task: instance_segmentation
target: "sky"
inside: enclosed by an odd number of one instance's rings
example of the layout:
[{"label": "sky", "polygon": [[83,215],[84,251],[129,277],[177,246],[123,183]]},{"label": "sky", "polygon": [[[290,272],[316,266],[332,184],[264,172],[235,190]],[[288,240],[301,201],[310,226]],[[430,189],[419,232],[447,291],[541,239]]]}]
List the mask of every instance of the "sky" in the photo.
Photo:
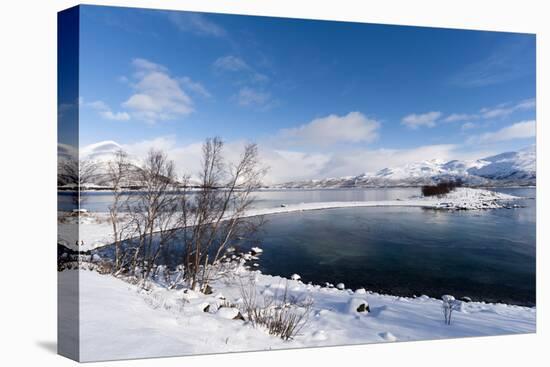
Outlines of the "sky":
[{"label": "sky", "polygon": [[143,157],[151,147],[163,149],[175,161],[179,174],[198,172],[201,143],[208,137],[219,136],[225,141],[228,159],[236,159],[245,143],[254,142],[259,145],[262,161],[269,168],[266,183],[354,175],[427,159],[476,159],[507,151],[522,149],[535,143],[535,35],[370,24],[106,7],[80,6],[79,146],[81,150],[90,151],[108,141],[116,142],[135,157]]}]

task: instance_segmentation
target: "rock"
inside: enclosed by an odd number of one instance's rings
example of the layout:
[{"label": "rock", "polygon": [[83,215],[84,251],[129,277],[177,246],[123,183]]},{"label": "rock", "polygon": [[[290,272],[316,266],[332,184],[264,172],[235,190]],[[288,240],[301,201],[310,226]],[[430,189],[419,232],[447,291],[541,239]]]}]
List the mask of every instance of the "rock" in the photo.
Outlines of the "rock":
[{"label": "rock", "polygon": [[358,313],[366,313],[370,312],[370,308],[368,302],[365,298],[361,297],[352,297],[348,302],[347,312],[351,314]]},{"label": "rock", "polygon": [[470,297],[464,296],[465,297],[461,297],[461,300],[464,302],[468,302],[466,303],[472,302],[472,299]]},{"label": "rock", "polygon": [[297,274],[293,274],[291,277],[292,280],[300,280],[301,278],[301,276]]},{"label": "rock", "polygon": [[336,288],[340,290],[344,290],[345,288],[345,287],[344,283],[338,283],[336,286]]},{"label": "rock", "polygon": [[209,312],[210,310],[210,304],[208,304],[203,308],[203,312]]},{"label": "rock", "polygon": [[207,284],[205,288],[204,289],[203,293],[206,295],[212,294],[213,292],[212,288]]},{"label": "rock", "polygon": [[356,292],[353,293],[360,295],[362,295],[367,294],[366,290],[364,288],[360,288],[354,291]]}]

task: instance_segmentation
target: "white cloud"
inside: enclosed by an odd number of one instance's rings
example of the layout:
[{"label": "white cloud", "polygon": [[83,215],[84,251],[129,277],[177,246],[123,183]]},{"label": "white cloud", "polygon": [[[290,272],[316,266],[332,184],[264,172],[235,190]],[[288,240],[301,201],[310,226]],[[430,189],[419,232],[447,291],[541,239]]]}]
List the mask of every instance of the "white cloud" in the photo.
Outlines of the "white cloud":
[{"label": "white cloud", "polygon": [[278,150],[260,149],[260,159],[264,162],[268,168],[268,173],[265,179],[266,183],[279,183],[297,180],[307,180],[318,176],[330,161],[332,155],[325,153],[308,153],[286,150]]},{"label": "white cloud", "polygon": [[238,104],[242,106],[266,106],[270,100],[271,97],[269,93],[261,91],[248,87],[244,87],[239,90],[237,97]]},{"label": "white cloud", "polygon": [[131,114],[139,119],[152,123],[162,120],[174,119],[179,116],[184,116],[190,114],[193,110],[193,104],[191,98],[186,94],[177,78],[170,76],[167,69],[163,66],[144,59],[134,59],[132,63],[136,70],[134,76],[137,81],[131,85],[135,93],[128,98],[122,105],[132,111]]},{"label": "white cloud", "polygon": [[530,120],[528,121],[522,121],[503,128],[499,130],[492,132],[485,133],[478,136],[473,136],[468,139],[468,143],[491,143],[519,139],[532,138],[536,136],[536,120]]},{"label": "white cloud", "polygon": [[130,115],[126,111],[117,112],[113,112],[109,105],[104,102],[100,100],[95,101],[91,102],[86,102],[81,96],[79,104],[85,107],[90,107],[98,112],[100,116],[104,118],[109,120],[122,121],[127,121],[131,119]]},{"label": "white cloud", "polygon": [[487,120],[507,117],[517,111],[526,111],[536,108],[535,98],[530,99],[526,99],[514,104],[508,103],[501,104],[497,106],[488,108],[483,108],[477,113],[470,114],[466,113],[453,113],[443,118],[443,114],[441,112],[435,111],[419,114],[412,114],[405,116],[402,120],[402,124],[412,129],[416,129],[420,127],[435,127],[439,121],[446,122],[467,122],[462,125],[462,130],[466,130],[477,126],[471,122],[474,120]]},{"label": "white cloud", "polygon": [[100,114],[103,117],[110,120],[122,121],[126,121],[130,120],[130,115],[126,112],[114,112],[110,110],[105,110],[107,111],[101,111]]},{"label": "white cloud", "polygon": [[228,34],[225,29],[219,25],[211,21],[205,16],[199,13],[185,12],[168,12],[168,18],[177,29],[186,32],[191,32],[198,35],[217,37],[224,37]]},{"label": "white cloud", "polygon": [[379,122],[368,118],[360,112],[351,112],[344,116],[332,115],[315,119],[308,123],[295,128],[283,129],[280,133],[281,139],[286,139],[295,144],[318,145],[330,145],[340,143],[348,143],[371,142],[375,140],[378,136]]},{"label": "white cloud", "polygon": [[402,124],[412,129],[416,129],[423,126],[429,127],[433,127],[436,125],[436,121],[442,116],[442,113],[437,111],[434,111],[421,114],[412,114],[405,116],[402,120]]}]

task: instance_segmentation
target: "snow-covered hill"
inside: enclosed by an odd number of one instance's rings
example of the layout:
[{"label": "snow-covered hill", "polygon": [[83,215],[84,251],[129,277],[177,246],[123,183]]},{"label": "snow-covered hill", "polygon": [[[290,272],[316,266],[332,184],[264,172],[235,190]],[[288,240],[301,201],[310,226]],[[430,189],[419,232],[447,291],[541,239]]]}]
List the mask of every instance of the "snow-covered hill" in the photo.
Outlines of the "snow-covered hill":
[{"label": "snow-covered hill", "polygon": [[364,173],[357,176],[352,176],[286,183],[276,186],[280,188],[325,188],[407,186],[417,186],[445,181],[454,181],[461,180],[465,185],[474,186],[489,185],[493,186],[536,185],[536,160],[535,145],[529,147],[516,152],[508,152],[480,159],[468,161],[451,160],[447,162],[437,159],[419,162],[411,163],[398,167],[385,168],[373,173]]}]

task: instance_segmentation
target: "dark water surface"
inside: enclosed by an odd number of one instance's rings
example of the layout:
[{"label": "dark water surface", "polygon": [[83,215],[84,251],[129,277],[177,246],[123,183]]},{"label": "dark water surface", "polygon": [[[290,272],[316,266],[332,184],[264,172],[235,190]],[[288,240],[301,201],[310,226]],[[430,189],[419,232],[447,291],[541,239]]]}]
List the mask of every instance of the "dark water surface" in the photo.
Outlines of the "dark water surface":
[{"label": "dark water surface", "polygon": [[[349,288],[365,287],[370,290],[405,296],[426,294],[433,297],[449,294],[459,297],[468,296],[475,300],[526,305],[535,305],[535,233],[535,189],[500,189],[496,191],[529,198],[518,202],[523,208],[476,211],[440,211],[417,208],[383,207],[334,209],[298,212],[265,216],[267,221],[260,236],[260,246],[265,250],[257,264],[263,273],[288,277],[294,273],[300,274],[303,281],[318,284],[343,282]],[[311,190],[259,192],[258,208],[301,202],[404,199],[419,194],[419,189]],[[102,201],[93,205],[106,205]]]}]

